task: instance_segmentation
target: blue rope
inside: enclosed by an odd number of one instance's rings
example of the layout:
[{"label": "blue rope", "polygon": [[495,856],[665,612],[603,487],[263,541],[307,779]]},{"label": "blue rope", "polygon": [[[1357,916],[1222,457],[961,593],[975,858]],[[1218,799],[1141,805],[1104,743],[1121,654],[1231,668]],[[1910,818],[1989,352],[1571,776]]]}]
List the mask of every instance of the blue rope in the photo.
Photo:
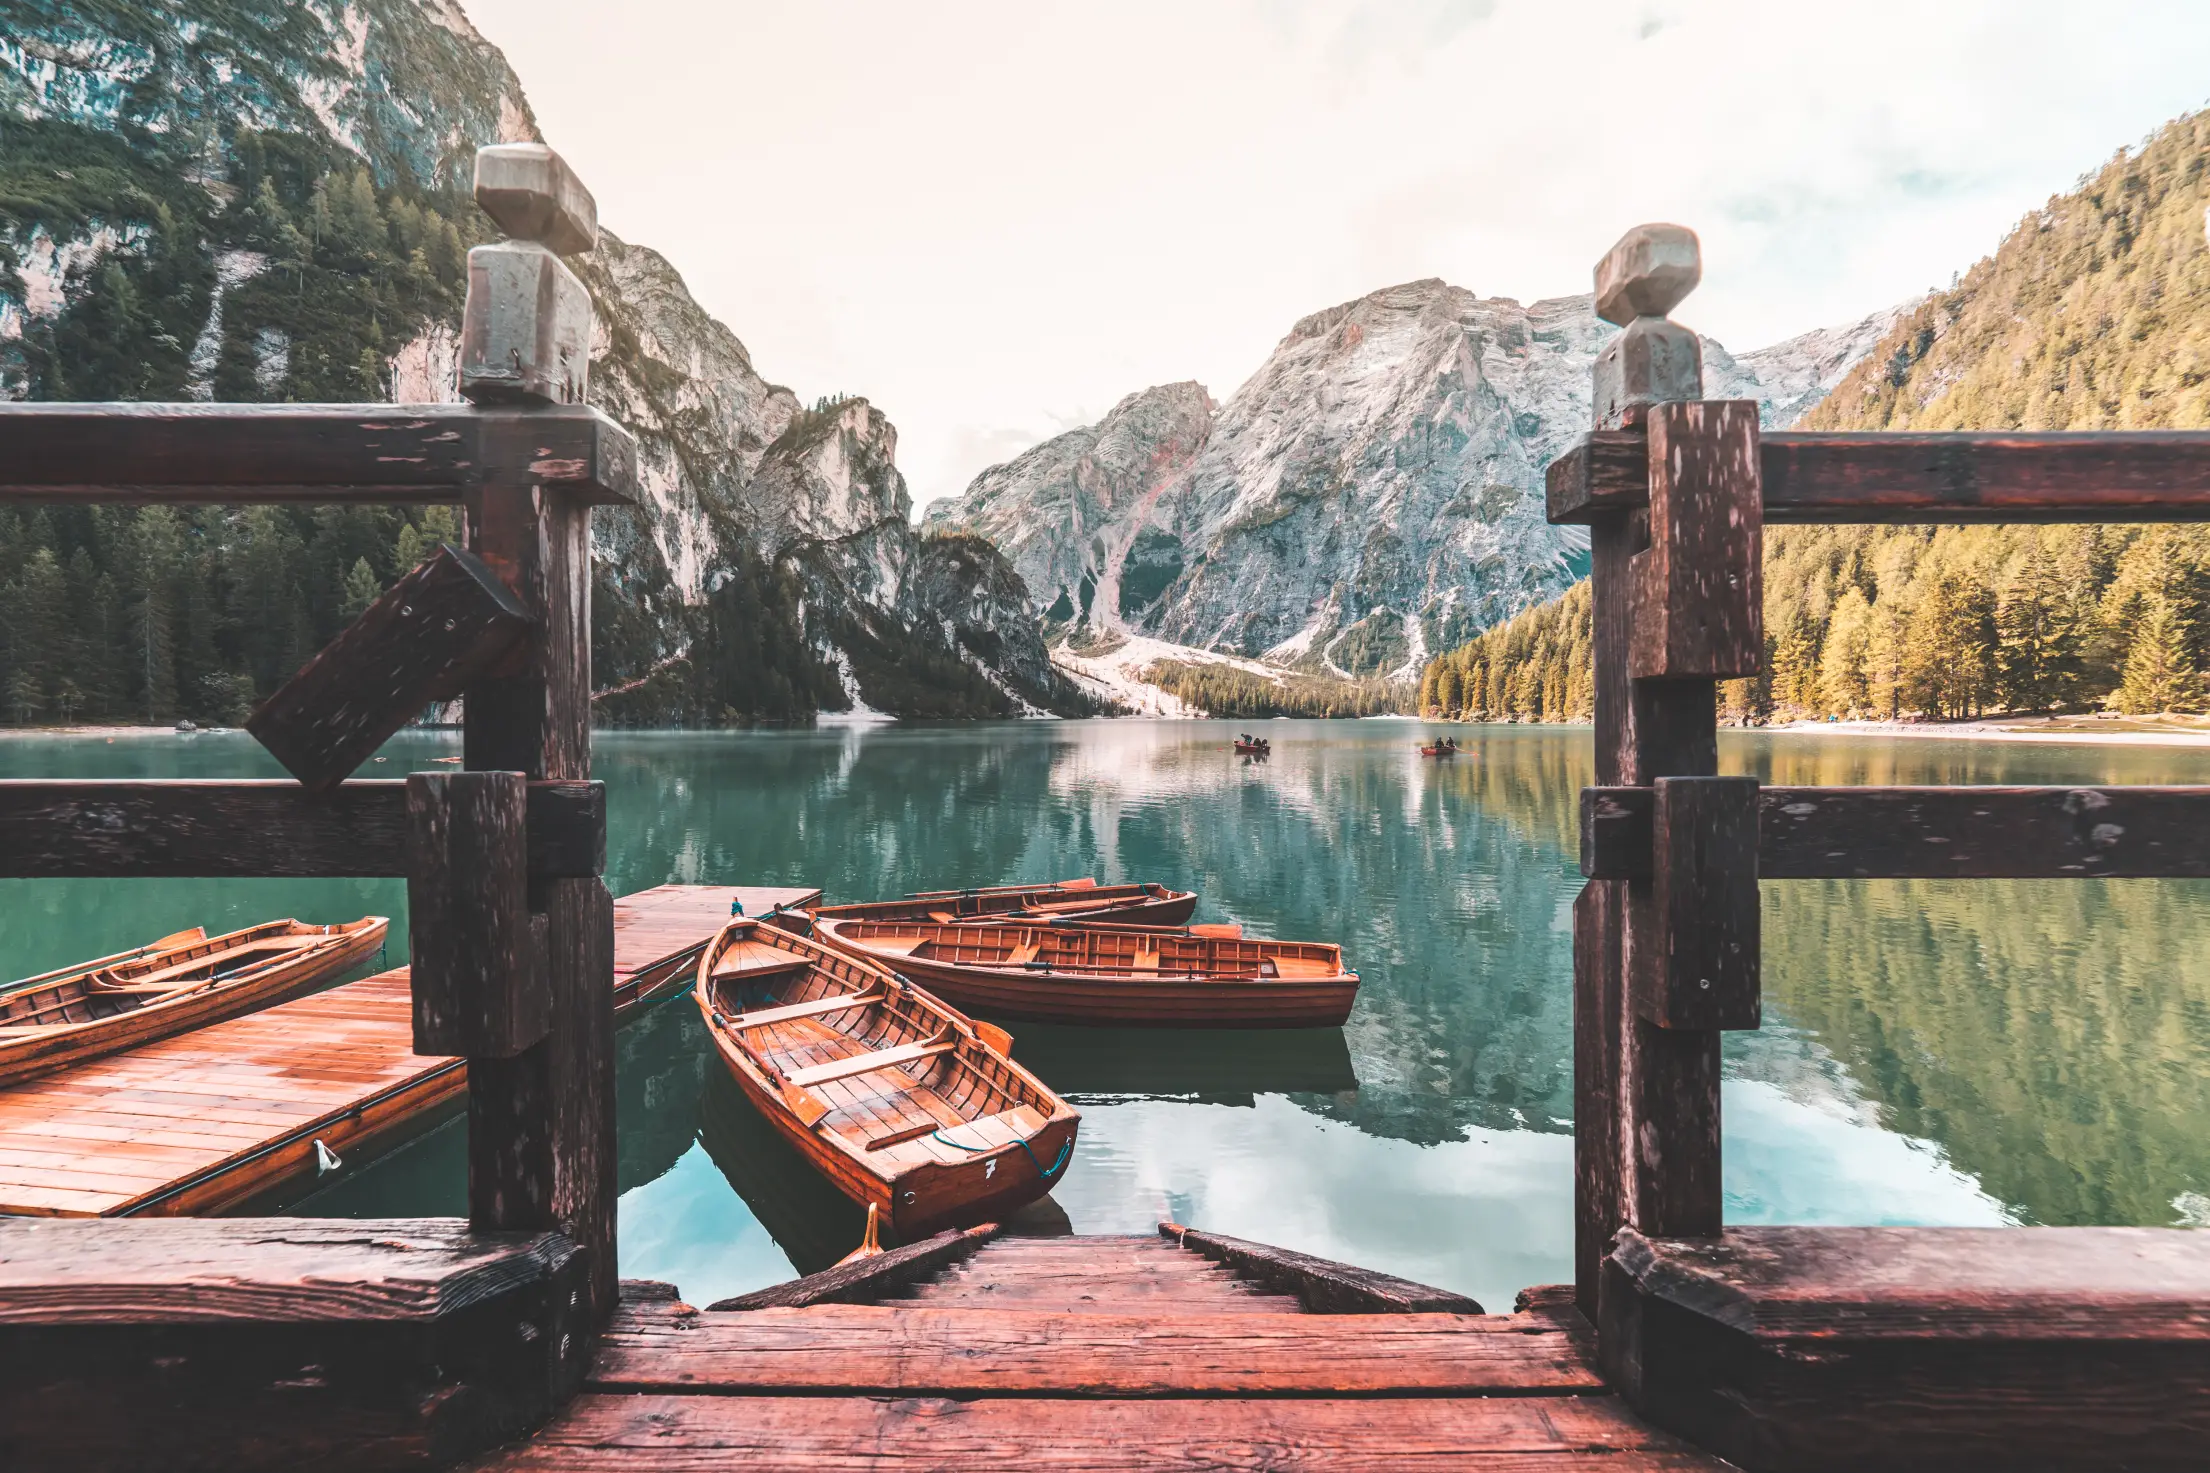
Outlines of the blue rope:
[{"label": "blue rope", "polygon": [[[1021,1147],[1037,1170],[1041,1180],[1048,1182],[1065,1167],[1073,1142],[1071,1136],[1063,1142],[1057,1158],[1048,1170],[1044,1168],[1025,1138],[1017,1137],[1015,1143]],[[986,1153],[997,1148],[986,1146],[970,1146],[944,1136],[940,1127],[932,1133],[932,1138],[942,1143],[972,1154]]]}]

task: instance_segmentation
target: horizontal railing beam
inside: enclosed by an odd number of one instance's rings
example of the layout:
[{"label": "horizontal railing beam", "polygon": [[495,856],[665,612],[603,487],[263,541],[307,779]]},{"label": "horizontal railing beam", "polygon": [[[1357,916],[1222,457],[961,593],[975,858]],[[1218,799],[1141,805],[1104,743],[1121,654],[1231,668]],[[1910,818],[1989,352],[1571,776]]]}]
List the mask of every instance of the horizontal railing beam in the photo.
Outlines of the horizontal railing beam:
[{"label": "horizontal railing beam", "polygon": [[[1773,787],[1758,790],[1758,879],[1902,878],[2210,878],[2210,787],[2004,787]],[[1591,879],[1644,879],[1652,874],[1654,795],[1646,787],[1588,787],[1581,793],[1582,872]]]},{"label": "horizontal railing beam", "polygon": [[[1759,458],[1765,524],[2161,522],[2210,521],[2210,431],[2024,433],[1994,432],[1925,433],[1772,431],[1761,435]],[[1607,512],[1636,510],[1649,504],[1646,435],[1639,429],[1595,432],[1552,463],[1546,476],[1549,521],[1584,523]]]},{"label": "horizontal railing beam", "polygon": [[[0,780],[0,878],[268,877],[321,878],[401,877],[408,874],[405,784],[400,780],[351,781],[317,795],[288,780],[213,781],[193,780]],[[604,873],[606,837],[604,787],[599,782],[545,781],[528,784],[526,827],[529,874],[536,878],[590,877]]]},{"label": "horizontal railing beam", "polygon": [[0,403],[0,502],[249,503],[277,502],[371,504],[460,502],[473,488],[499,484],[556,486],[592,502],[631,502],[636,490],[636,445],[627,430],[593,407],[578,405],[526,410],[482,409],[469,405],[278,405],[95,403]]}]

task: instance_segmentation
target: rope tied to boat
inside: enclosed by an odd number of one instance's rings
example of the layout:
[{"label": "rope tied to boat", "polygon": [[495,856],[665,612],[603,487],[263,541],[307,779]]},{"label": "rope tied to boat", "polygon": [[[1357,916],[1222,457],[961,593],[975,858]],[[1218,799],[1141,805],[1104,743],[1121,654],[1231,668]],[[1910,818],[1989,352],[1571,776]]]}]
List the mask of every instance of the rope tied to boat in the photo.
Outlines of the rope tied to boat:
[{"label": "rope tied to boat", "polygon": [[[1038,1171],[1040,1179],[1048,1183],[1063,1170],[1071,1153],[1073,1139],[1070,1135],[1062,1144],[1059,1154],[1050,1168],[1045,1169],[1025,1138],[1016,1136],[1015,1140]],[[971,1146],[946,1137],[940,1127],[932,1133],[932,1138],[944,1144],[972,1154],[983,1154],[998,1148],[990,1146]]]}]

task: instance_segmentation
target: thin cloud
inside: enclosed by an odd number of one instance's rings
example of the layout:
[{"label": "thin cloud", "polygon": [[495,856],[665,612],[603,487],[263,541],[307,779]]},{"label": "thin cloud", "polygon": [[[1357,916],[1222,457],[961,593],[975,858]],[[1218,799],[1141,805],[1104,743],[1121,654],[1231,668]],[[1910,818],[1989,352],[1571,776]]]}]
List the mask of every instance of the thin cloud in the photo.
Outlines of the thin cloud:
[{"label": "thin cloud", "polygon": [[2210,5],[2178,0],[2086,7],[2064,0],[1865,0],[1840,13],[1747,0],[1363,0],[1125,0],[1108,7],[1001,0],[796,6],[764,0],[673,0],[615,10],[587,0],[469,0],[469,11],[521,73],[547,134],[585,174],[612,229],[666,253],[703,303],[744,338],[762,372],[808,398],[834,389],[865,393],[896,421],[916,501],[950,493],[1012,445],[1005,426],[1054,434],[1053,407],[1108,406],[1143,386],[1194,377],[1225,398],[1301,315],[1394,282],[1433,276],[1521,301],[1586,291],[1591,263],[1622,229],[1644,219],[1679,219],[1704,235],[1707,276],[1683,317],[1740,350],[1860,315],[1951,279],[2050,194],[2200,99],[2210,70]]}]

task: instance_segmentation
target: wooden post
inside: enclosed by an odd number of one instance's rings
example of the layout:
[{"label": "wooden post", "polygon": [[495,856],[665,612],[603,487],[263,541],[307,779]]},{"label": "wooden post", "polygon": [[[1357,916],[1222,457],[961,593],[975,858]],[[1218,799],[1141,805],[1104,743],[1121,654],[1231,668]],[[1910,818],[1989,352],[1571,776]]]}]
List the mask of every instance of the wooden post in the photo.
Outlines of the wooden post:
[{"label": "wooden post", "polygon": [[[1700,404],[1700,353],[1694,333],[1664,318],[1699,280],[1701,258],[1692,232],[1660,224],[1630,231],[1596,269],[1598,311],[1627,330],[1607,345],[1595,368],[1595,429],[1644,433],[1652,487],[1647,506],[1582,510],[1591,529],[1597,783],[1648,786],[1662,777],[1710,777],[1716,774],[1716,677],[1754,672],[1763,649],[1755,562],[1760,550],[1755,406]],[[1721,1226],[1719,1038],[1714,1014],[1665,1006],[1664,982],[1681,971],[1667,959],[1683,943],[1665,924],[1722,828],[1737,849],[1745,842],[1755,875],[1754,797],[1745,810],[1733,794],[1698,808],[1684,791],[1666,905],[1652,879],[1593,879],[1575,903],[1576,1298],[1595,1320],[1601,1266],[1617,1230],[1631,1224],[1652,1237],[1713,1235]],[[1730,973],[1728,1021],[1743,1017],[1743,993],[1755,1001],[1754,957],[1749,978]],[[1701,830],[1689,817],[1711,813]]]},{"label": "wooden post", "polygon": [[527,910],[526,783],[519,772],[412,773],[406,782],[411,993],[415,1053],[480,1058],[512,1058],[545,1038],[549,1028],[542,919]]},{"label": "wooden post", "polygon": [[[544,929],[549,1026],[544,1039],[509,1059],[470,1064],[470,1184],[472,1217],[507,1215],[510,1228],[557,1226],[589,1251],[589,1298],[595,1323],[612,1313],[616,1296],[612,900],[599,878],[533,878],[526,904]],[[544,483],[520,439],[513,446],[486,448],[486,462],[518,471],[487,476],[464,500],[469,547],[504,580],[535,621],[510,656],[473,682],[465,694],[464,749],[467,769],[517,769],[532,779],[587,780],[590,766],[590,503]],[[556,250],[585,249],[596,239],[587,196],[556,156],[529,171],[479,167],[478,194],[502,223],[534,229]],[[476,342],[568,339],[573,333],[499,321],[488,302],[472,302],[464,321],[489,336]],[[478,402],[550,404],[549,395],[529,393],[529,385],[560,377],[524,363],[521,385],[469,386]],[[516,415],[503,432],[526,439],[529,417]]]}]

